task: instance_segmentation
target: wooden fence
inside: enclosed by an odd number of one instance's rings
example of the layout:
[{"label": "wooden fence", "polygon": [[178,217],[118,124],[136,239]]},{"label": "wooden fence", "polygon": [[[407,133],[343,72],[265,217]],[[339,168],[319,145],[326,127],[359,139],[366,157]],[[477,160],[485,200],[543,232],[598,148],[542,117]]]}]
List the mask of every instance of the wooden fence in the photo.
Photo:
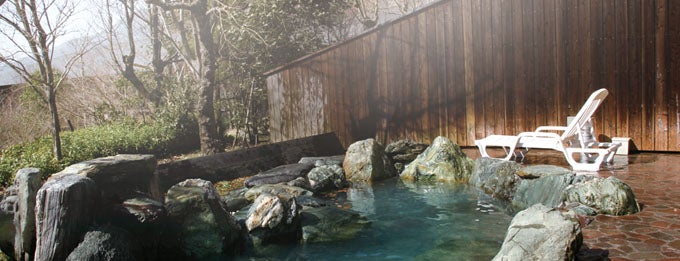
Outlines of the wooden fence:
[{"label": "wooden fence", "polygon": [[473,146],[474,140],[493,134],[515,134],[544,125],[565,125],[567,116],[575,114],[589,95],[596,89],[607,88],[611,93],[595,117],[595,128],[599,138],[605,140],[611,137],[631,137],[638,149],[656,151],[680,151],[680,0],[452,0],[442,1],[345,42],[300,59],[268,73],[268,85],[271,137],[275,142],[332,131],[337,133],[344,147],[359,139],[374,137],[385,143],[404,138],[429,142],[439,135],[447,136],[462,146]]}]

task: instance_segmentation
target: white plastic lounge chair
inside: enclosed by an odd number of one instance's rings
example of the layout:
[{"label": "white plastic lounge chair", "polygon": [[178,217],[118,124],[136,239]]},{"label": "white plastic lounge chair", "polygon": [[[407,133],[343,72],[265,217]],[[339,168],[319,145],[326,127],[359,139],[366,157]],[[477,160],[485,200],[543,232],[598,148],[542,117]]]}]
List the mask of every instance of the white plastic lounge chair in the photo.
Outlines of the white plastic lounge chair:
[{"label": "white plastic lounge chair", "polygon": [[[487,147],[502,147],[507,155],[502,160],[509,160],[513,157],[524,157],[524,153],[514,151],[518,148],[524,148],[526,152],[530,149],[551,149],[559,151],[564,154],[566,159],[575,171],[598,171],[601,165],[604,161],[611,162],[615,153],[617,148],[622,144],[618,143],[601,143],[594,139],[591,132],[589,136],[588,130],[582,131],[582,129],[591,127],[590,119],[598,107],[609,93],[605,88],[596,91],[591,95],[577,114],[568,126],[544,126],[538,127],[534,132],[523,132],[516,136],[504,135],[491,135],[483,139],[475,140],[475,145],[479,148],[480,152],[483,157],[490,157],[486,151]],[[575,161],[574,154],[581,155],[580,162]],[[562,132],[561,136],[554,132]]]}]

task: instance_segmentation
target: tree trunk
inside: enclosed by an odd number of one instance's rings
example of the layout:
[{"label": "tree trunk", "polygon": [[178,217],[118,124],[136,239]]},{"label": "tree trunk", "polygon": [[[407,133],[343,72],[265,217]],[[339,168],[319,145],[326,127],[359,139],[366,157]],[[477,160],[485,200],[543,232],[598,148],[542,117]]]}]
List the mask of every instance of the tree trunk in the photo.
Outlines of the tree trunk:
[{"label": "tree trunk", "polygon": [[199,114],[198,118],[201,149],[202,153],[206,155],[211,155],[221,151],[220,140],[217,134],[217,129],[215,117],[214,102],[215,79],[216,61],[217,57],[212,32],[212,22],[211,15],[207,14],[207,0],[197,2],[191,10],[194,18],[196,20],[201,48],[200,49],[201,62],[203,63],[202,69],[200,73],[199,88],[199,97],[198,106]]},{"label": "tree trunk", "polygon": [[58,161],[62,159],[62,152],[60,134],[60,128],[59,115],[57,110],[56,99],[56,93],[53,87],[48,87],[48,101],[50,112],[52,117],[53,133],[52,132],[53,140],[53,152],[55,157]]}]

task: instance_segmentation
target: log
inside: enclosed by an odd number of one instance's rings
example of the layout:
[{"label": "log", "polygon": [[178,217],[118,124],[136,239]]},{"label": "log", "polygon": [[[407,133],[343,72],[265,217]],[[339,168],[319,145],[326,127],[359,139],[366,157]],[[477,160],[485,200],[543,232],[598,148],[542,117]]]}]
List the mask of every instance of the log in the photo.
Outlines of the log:
[{"label": "log", "polygon": [[158,199],[163,198],[157,193],[160,191],[164,192],[172,186],[186,179],[198,178],[214,182],[229,180],[252,175],[282,165],[295,163],[305,156],[328,156],[344,154],[344,149],[335,134],[328,133],[309,137],[264,145],[251,148],[212,155],[163,164],[157,167],[154,179],[157,183],[157,187],[152,189],[152,194],[155,190],[154,197]]}]

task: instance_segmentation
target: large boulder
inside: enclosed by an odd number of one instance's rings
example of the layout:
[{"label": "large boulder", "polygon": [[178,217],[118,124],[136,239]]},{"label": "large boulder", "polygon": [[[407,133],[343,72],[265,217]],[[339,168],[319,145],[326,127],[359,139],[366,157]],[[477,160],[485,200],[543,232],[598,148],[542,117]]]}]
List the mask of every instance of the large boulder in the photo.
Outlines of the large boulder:
[{"label": "large boulder", "polygon": [[575,184],[566,190],[566,201],[571,202],[577,202],[597,210],[598,213],[612,215],[625,215],[637,213],[640,209],[632,189],[626,184],[617,178],[611,176],[607,178],[596,178]]},{"label": "large boulder", "polygon": [[298,163],[294,164],[291,164],[279,166],[269,170],[260,173],[252,177],[245,182],[246,187],[252,187],[260,185],[269,184],[285,183],[296,179],[300,177],[304,177],[314,166],[313,164],[303,163]]},{"label": "large boulder", "polygon": [[404,170],[400,175],[403,179],[416,180],[424,178],[434,178],[438,180],[465,182],[469,180],[471,174],[475,163],[463,153],[460,147],[447,138],[442,136],[436,138],[431,145],[412,162],[406,166]]},{"label": "large boulder", "polygon": [[367,219],[352,211],[330,206],[323,207],[307,208],[302,211],[302,238],[307,243],[329,242],[354,239],[358,233],[371,223]]},{"label": "large boulder", "polygon": [[35,246],[36,240],[35,235],[36,231],[35,224],[35,211],[36,195],[42,184],[40,170],[36,168],[25,168],[18,171],[15,177],[14,185],[17,189],[17,200],[16,211],[14,214],[14,228],[15,232],[14,245],[14,255],[17,260],[32,260],[35,252]]},{"label": "large boulder", "polygon": [[518,213],[511,222],[501,249],[494,258],[493,260],[573,260],[583,241],[580,224],[576,215],[573,211],[568,211],[564,212],[558,209],[546,207],[540,204],[538,204]]},{"label": "large boulder", "polygon": [[475,166],[470,179],[470,183],[475,186],[480,188],[485,192],[498,199],[506,200],[510,200],[513,196],[517,187],[521,180],[516,174],[521,166],[517,162],[482,157],[477,159]]},{"label": "large boulder", "polygon": [[324,165],[315,168],[310,171],[307,176],[308,181],[312,190],[315,191],[325,191],[339,189],[344,188],[347,184],[344,171],[340,166],[336,165]]},{"label": "large boulder", "polygon": [[258,247],[274,243],[285,244],[296,243],[302,236],[300,212],[301,206],[298,205],[294,197],[286,199],[268,193],[264,193],[259,195],[248,211],[248,216],[245,223],[254,246]]},{"label": "large boulder", "polygon": [[335,156],[313,157],[302,157],[298,162],[298,163],[305,164],[312,164],[316,167],[330,165],[335,165],[342,166],[344,159],[345,155],[335,155]]},{"label": "large boulder", "polygon": [[522,179],[519,183],[512,199],[512,205],[519,210],[524,209],[535,204],[540,203],[548,207],[557,207],[565,200],[564,193],[566,188],[581,178],[572,173],[568,174],[558,175],[548,175],[535,179]]},{"label": "large boulder", "polygon": [[[172,254],[179,254],[192,259],[200,259],[215,258],[236,253],[241,250],[242,235],[240,227],[231,215],[223,208],[218,194],[211,182],[199,179],[188,179],[173,186],[168,190],[165,200],[165,207],[171,224],[164,237],[163,248],[160,259],[173,258]],[[180,249],[180,253],[172,252]]]},{"label": "large boulder", "polygon": [[300,196],[310,196],[314,193],[301,187],[292,186],[285,184],[265,184],[263,185],[257,186],[249,189],[244,195],[246,199],[250,201],[254,201],[260,194],[265,193],[276,195],[280,197],[288,199],[288,198]]},{"label": "large boulder", "polygon": [[385,149],[386,155],[390,158],[393,163],[397,173],[401,173],[406,165],[416,159],[418,155],[422,153],[429,145],[425,143],[416,142],[411,140],[398,140],[387,145]]},{"label": "large boulder", "polygon": [[517,173],[518,176],[525,179],[530,179],[553,175],[563,175],[572,173],[572,171],[568,169],[562,167],[551,165],[530,165],[532,166],[527,166],[520,169]]},{"label": "large boulder", "polygon": [[141,248],[138,247],[137,243],[128,232],[122,229],[114,227],[101,227],[103,228],[94,229],[86,233],[83,240],[69,255],[66,259],[68,261],[116,261],[139,260],[144,260]]},{"label": "large boulder", "polygon": [[392,165],[387,157],[384,153],[384,147],[374,139],[365,139],[367,140],[358,141],[350,145],[345,155],[343,166],[345,173],[347,179],[351,181],[374,181],[389,178],[394,176],[395,172]]},{"label": "large boulder", "polygon": [[64,260],[79,243],[88,228],[94,220],[95,205],[99,196],[99,191],[94,181],[86,176],[69,174],[71,175],[61,175],[51,178],[38,190],[36,198],[36,242],[35,260]]},{"label": "large boulder", "polygon": [[156,158],[152,155],[126,154],[121,154],[113,156],[105,157],[85,161],[69,166],[53,176],[77,174],[85,176],[91,179],[96,183],[101,195],[101,199],[100,204],[105,204],[109,205],[118,204],[124,200],[142,193],[151,193],[150,188],[156,164]]}]

